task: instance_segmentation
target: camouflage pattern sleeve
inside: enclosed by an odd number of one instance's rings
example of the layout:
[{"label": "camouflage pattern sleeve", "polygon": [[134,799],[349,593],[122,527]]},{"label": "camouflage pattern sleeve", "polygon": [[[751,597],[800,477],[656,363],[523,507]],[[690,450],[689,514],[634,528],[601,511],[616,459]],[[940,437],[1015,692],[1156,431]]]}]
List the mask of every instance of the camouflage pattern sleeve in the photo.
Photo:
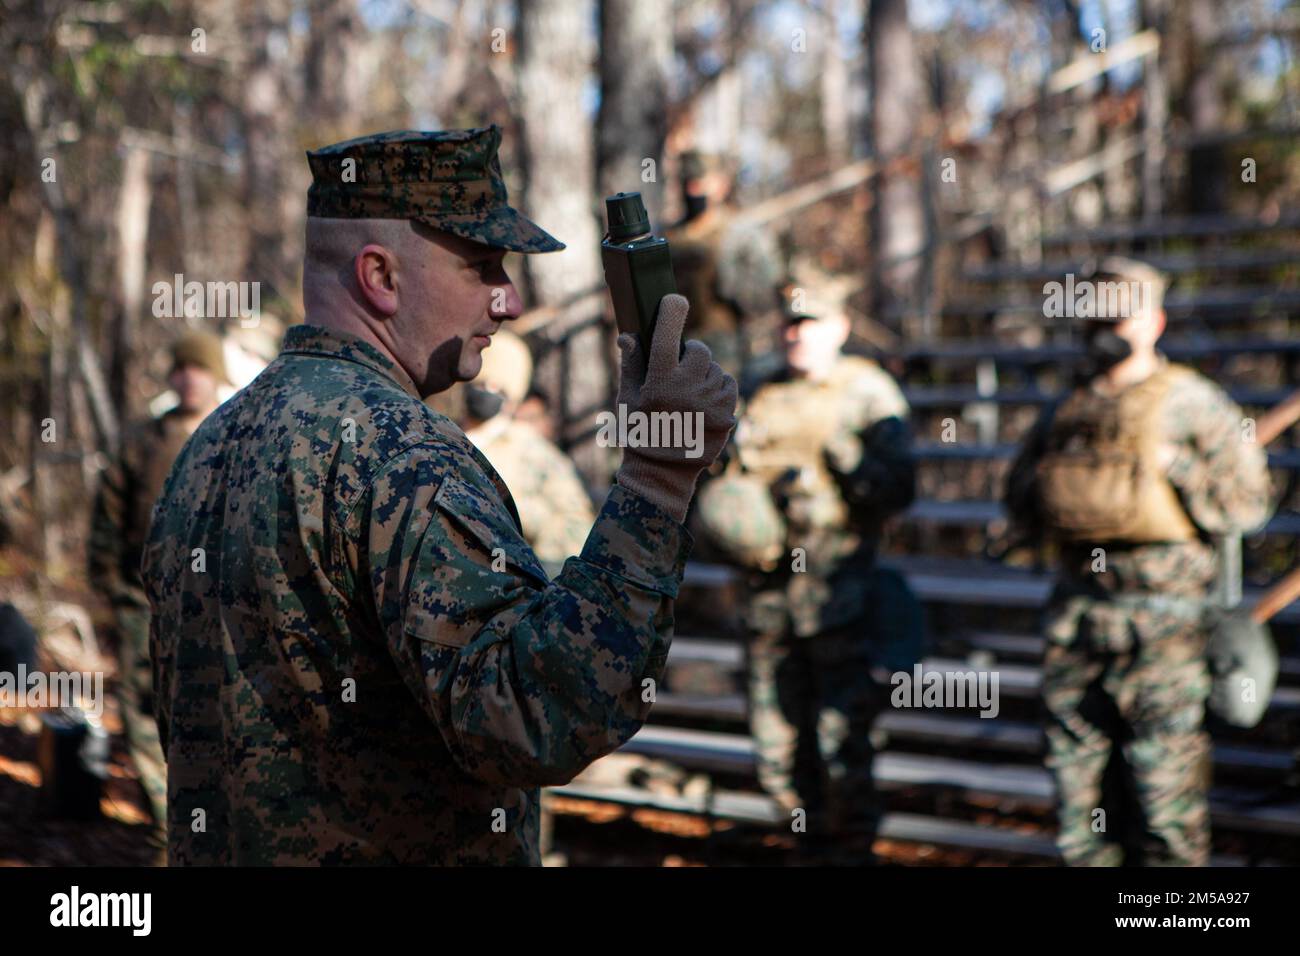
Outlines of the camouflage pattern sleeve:
[{"label": "camouflage pattern sleeve", "polygon": [[377,479],[350,526],[347,564],[366,576],[389,648],[404,681],[435,724],[459,768],[482,782],[522,787],[564,784],[595,759],[619,747],[637,731],[648,714],[653,685],[660,681],[671,641],[673,604],[691,542],[683,527],[640,497],[615,486],[599,515],[580,556],[570,558],[550,584],[489,479],[470,459],[460,457],[450,469],[443,450],[419,445],[396,456]]},{"label": "camouflage pattern sleeve", "polygon": [[1172,435],[1175,454],[1166,474],[1179,492],[1187,512],[1201,529],[1212,534],[1255,531],[1266,523],[1273,511],[1266,450],[1253,440],[1245,415],[1221,387],[1196,373],[1180,376],[1171,386],[1165,402],[1164,416],[1167,433]]}]

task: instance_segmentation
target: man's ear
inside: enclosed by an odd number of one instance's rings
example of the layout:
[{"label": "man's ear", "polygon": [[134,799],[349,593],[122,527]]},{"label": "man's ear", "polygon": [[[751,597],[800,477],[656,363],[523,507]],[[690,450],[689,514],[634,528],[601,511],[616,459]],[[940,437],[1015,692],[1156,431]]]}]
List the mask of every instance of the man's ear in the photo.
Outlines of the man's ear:
[{"label": "man's ear", "polygon": [[358,252],[354,260],[354,277],[361,295],[366,303],[379,315],[386,318],[396,314],[398,306],[397,283],[397,257],[388,247],[370,242]]},{"label": "man's ear", "polygon": [[835,338],[839,347],[843,347],[848,340],[851,329],[850,321],[846,311],[838,310],[832,320],[835,324]]},{"label": "man's ear", "polygon": [[1167,326],[1167,316],[1163,306],[1152,314],[1152,326],[1153,342],[1157,341],[1161,338],[1165,331]]}]

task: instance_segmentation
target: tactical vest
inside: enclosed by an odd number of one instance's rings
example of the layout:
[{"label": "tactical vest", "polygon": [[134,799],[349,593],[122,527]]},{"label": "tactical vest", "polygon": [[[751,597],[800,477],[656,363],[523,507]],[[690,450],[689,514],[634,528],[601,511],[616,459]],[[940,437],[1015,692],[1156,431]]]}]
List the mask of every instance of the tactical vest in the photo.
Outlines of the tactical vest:
[{"label": "tactical vest", "polygon": [[874,362],[858,356],[842,356],[828,377],[820,381],[801,379],[768,383],[758,389],[745,410],[738,440],[738,456],[744,469],[779,490],[791,531],[844,527],[848,522],[847,507],[825,462],[824,452],[833,438],[844,431],[858,432],[868,423],[860,420],[860,409],[846,406],[845,396],[855,379],[877,367]]},{"label": "tactical vest", "polygon": [[1100,395],[1086,386],[1075,390],[1056,410],[1047,438],[1047,448],[1036,468],[1041,508],[1050,531],[1065,541],[1143,543],[1192,541],[1198,532],[1158,463],[1165,397],[1175,381],[1193,373],[1185,367],[1169,365],[1114,398]]},{"label": "tactical vest", "polygon": [[726,221],[719,213],[704,222],[694,221],[669,232],[668,237],[674,274],[678,292],[690,300],[691,306],[687,329],[688,334],[703,332],[736,331],[738,320],[734,307],[722,299],[718,291],[718,248]]}]

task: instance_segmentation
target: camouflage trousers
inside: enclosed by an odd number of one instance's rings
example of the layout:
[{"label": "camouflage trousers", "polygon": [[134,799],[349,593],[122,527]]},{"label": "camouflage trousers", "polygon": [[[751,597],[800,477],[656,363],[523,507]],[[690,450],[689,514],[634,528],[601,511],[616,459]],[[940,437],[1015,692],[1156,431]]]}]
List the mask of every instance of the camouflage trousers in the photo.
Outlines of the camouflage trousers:
[{"label": "camouflage trousers", "polygon": [[802,808],[810,845],[836,849],[836,858],[827,862],[869,862],[881,812],[872,778],[871,726],[885,699],[871,677],[864,629],[855,627],[801,639],[783,631],[752,636],[749,643],[749,706],[751,731],[757,750],[759,782],[788,815]]},{"label": "camouflage trousers", "polygon": [[1049,766],[1055,775],[1058,792],[1059,847],[1068,866],[1201,866],[1209,864],[1210,832],[1207,794],[1212,770],[1210,740],[1202,725],[1211,683],[1205,653],[1208,635],[1194,613],[1140,603],[1113,603],[1076,599],[1050,612],[1042,692],[1048,713]]},{"label": "camouflage trousers", "polygon": [[119,673],[119,704],[128,751],[135,766],[149,803],[154,822],[155,837],[160,841],[165,841],[167,796],[167,771],[153,708],[152,669],[148,639],[149,616],[147,611],[131,608],[119,608],[116,617],[119,639],[118,661]]}]

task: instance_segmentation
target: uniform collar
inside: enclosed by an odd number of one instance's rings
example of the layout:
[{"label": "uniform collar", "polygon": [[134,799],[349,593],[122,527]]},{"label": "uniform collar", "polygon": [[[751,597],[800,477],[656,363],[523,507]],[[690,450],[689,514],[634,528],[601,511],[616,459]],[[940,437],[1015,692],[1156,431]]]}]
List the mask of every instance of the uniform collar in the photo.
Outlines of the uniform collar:
[{"label": "uniform collar", "polygon": [[413,381],[405,371],[371,344],[356,336],[341,332],[305,324],[291,327],[285,336],[281,354],[300,354],[330,357],[352,362],[366,367],[392,380],[405,391],[417,399],[421,397]]},{"label": "uniform collar", "polygon": [[1093,393],[1102,397],[1114,399],[1152,380],[1158,375],[1166,371],[1170,364],[1168,358],[1163,352],[1157,351],[1156,356],[1156,363],[1151,372],[1141,380],[1129,383],[1117,392],[1104,391],[1097,386],[1103,377],[1097,376],[1088,382],[1087,387]]}]

